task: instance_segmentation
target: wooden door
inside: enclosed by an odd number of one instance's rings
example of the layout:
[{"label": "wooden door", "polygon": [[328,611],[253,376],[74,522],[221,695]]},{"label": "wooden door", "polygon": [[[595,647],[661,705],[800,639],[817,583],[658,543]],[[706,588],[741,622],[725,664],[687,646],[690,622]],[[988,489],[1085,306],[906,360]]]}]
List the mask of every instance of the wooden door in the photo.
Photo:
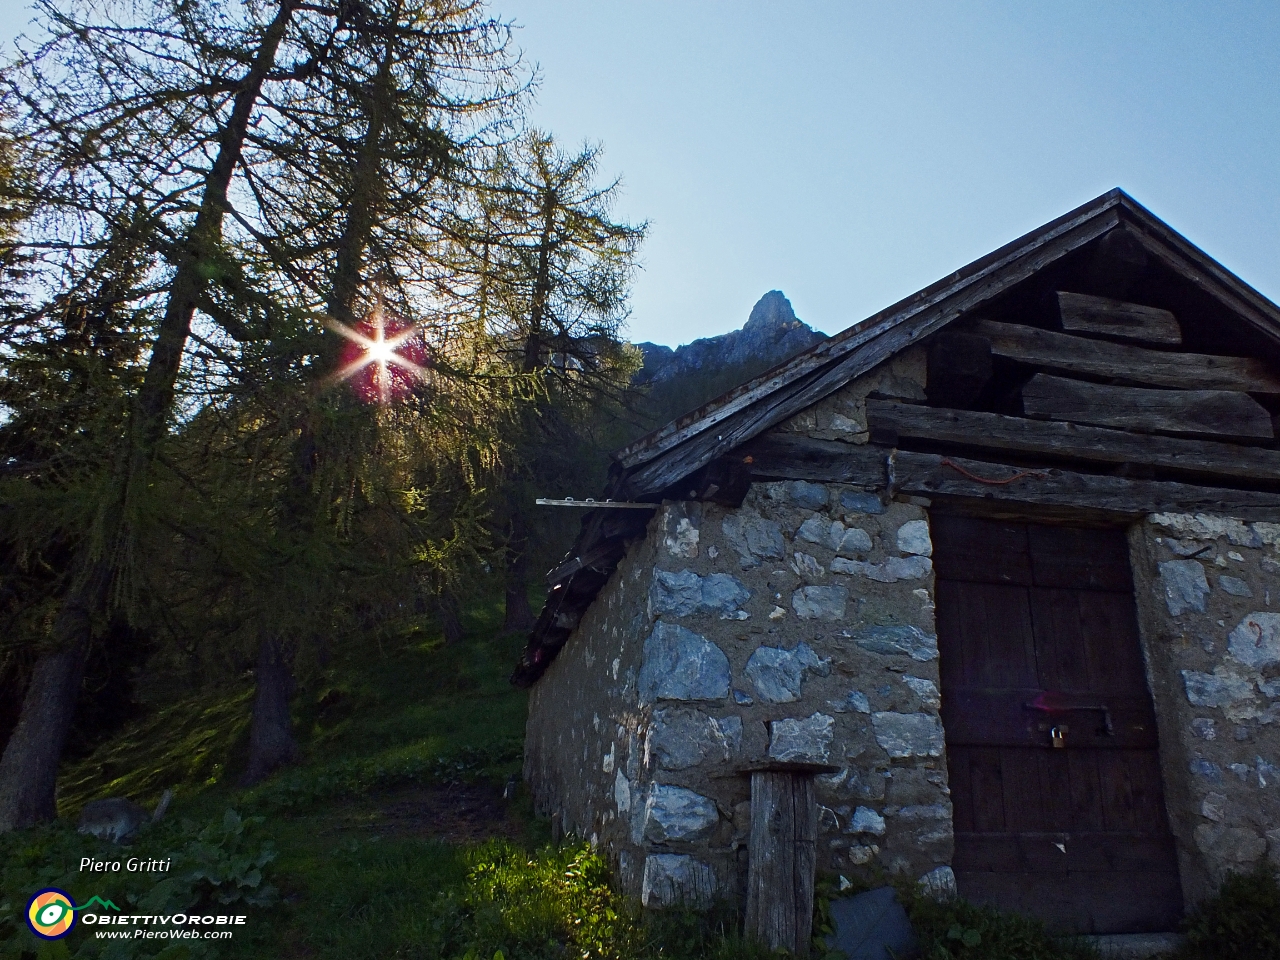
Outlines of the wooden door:
[{"label": "wooden door", "polygon": [[[1149,932],[1175,929],[1183,906],[1174,846],[1163,801],[1155,721],[1140,650],[1126,540],[1121,530],[1071,528],[938,515],[932,518],[944,725],[955,822],[954,868],[961,894],[971,900],[1039,917],[1058,930],[1082,933]],[[1063,742],[1055,748],[1052,736],[1055,727]]]}]

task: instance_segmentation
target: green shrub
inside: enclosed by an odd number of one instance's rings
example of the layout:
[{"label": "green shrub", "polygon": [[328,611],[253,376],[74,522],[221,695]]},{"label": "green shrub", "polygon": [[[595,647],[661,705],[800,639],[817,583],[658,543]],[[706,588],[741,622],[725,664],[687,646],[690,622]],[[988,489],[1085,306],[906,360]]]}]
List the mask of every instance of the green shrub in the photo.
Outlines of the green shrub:
[{"label": "green shrub", "polygon": [[1187,941],[1178,955],[1179,960],[1275,960],[1280,957],[1280,889],[1275,872],[1265,865],[1249,873],[1229,875],[1216,894],[1200,904],[1184,923]]},{"label": "green shrub", "polygon": [[[123,912],[166,914],[221,907],[263,907],[275,902],[275,890],[268,882],[267,870],[276,856],[271,844],[259,838],[260,818],[242,818],[232,810],[203,828],[188,820],[165,820],[144,831],[135,844],[124,848],[77,832],[66,820],[0,836],[0,958],[30,960],[58,955],[109,960],[216,956],[223,952],[223,946],[198,942],[174,945],[154,940],[98,940],[83,927],[64,942],[44,943],[30,933],[23,915],[28,897],[40,888],[52,886],[65,890],[81,905],[95,895],[109,900]],[[82,856],[101,860],[170,859],[172,868],[165,873],[119,871],[101,873],[81,872],[78,868]]]},{"label": "green shrub", "polygon": [[1052,937],[1038,920],[972,904],[962,899],[940,902],[921,896],[913,887],[899,890],[918,935],[924,960],[1093,960],[1099,955],[1088,944],[1077,941]]}]

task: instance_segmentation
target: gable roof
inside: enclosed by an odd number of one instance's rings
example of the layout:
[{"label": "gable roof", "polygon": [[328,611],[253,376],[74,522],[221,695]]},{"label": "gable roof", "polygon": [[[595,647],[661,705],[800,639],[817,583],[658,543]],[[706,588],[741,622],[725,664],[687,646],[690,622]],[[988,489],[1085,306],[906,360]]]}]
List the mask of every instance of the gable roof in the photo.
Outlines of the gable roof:
[{"label": "gable roof", "polygon": [[[1080,248],[1124,224],[1151,257],[1220,303],[1270,342],[1280,347],[1280,309],[1117,188],[975,261],[618,451],[605,497],[659,503],[674,485],[737,447],[838,390],[857,377]],[[598,510],[588,515],[568,560],[549,575],[552,592],[512,679],[518,685],[530,685],[545,670],[622,557],[626,539],[642,534],[646,513]]]}]

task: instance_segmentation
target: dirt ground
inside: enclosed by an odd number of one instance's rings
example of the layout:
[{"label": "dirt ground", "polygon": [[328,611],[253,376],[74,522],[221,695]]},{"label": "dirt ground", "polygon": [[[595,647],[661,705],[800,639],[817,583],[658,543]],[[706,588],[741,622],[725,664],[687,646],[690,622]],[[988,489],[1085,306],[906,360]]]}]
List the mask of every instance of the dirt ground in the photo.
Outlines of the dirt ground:
[{"label": "dirt ground", "polygon": [[441,787],[412,787],[369,798],[357,808],[349,808],[342,817],[340,827],[343,831],[355,828],[369,830],[383,836],[430,838],[456,844],[473,844],[494,837],[502,837],[517,840],[522,836],[523,826],[499,788],[487,785],[452,785]]}]

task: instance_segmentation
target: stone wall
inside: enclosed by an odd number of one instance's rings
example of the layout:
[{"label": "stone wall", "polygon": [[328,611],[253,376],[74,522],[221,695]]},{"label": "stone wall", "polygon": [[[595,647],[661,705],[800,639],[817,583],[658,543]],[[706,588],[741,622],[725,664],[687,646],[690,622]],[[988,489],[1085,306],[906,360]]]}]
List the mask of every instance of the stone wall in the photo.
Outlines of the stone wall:
[{"label": "stone wall", "polygon": [[878,495],[843,485],[789,482],[754,485],[740,509],[681,503],[664,505],[532,694],[525,769],[543,813],[559,812],[567,829],[604,844],[625,887],[650,907],[724,899],[740,902],[745,887],[750,785],[741,768],[767,760],[823,762],[840,770],[817,781],[820,810],[819,868],[850,875],[880,869],[916,877],[949,862],[952,850],[951,812],[940,718],[930,538],[922,503],[882,502]]},{"label": "stone wall", "polygon": [[1133,528],[1130,540],[1140,624],[1157,715],[1167,803],[1173,830],[1178,839],[1181,874],[1188,905],[1196,902],[1213,889],[1227,870],[1245,870],[1267,857],[1280,867],[1280,670],[1280,523],[1251,523],[1210,515],[1156,514]]},{"label": "stone wall", "polygon": [[800,433],[817,439],[838,440],[861,444],[869,441],[866,413],[866,398],[870,395],[914,401],[925,400],[927,347],[917,345],[906,349],[854,381],[780,424],[777,428],[782,433]]}]

